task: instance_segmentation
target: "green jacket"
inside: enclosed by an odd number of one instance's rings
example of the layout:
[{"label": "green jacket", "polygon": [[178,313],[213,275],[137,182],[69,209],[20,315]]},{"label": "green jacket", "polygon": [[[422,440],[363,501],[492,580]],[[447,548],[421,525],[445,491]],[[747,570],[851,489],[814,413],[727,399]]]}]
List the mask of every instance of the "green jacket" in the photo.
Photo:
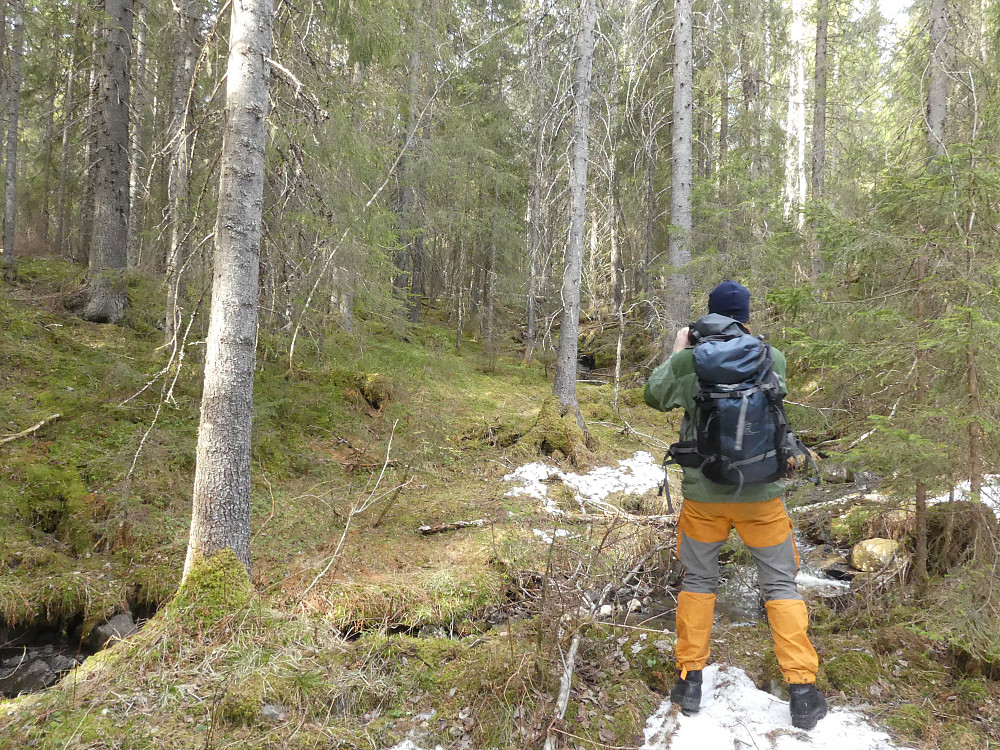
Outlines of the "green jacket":
[{"label": "green jacket", "polygon": [[[679,407],[685,409],[685,418],[682,424],[681,440],[693,440],[695,436],[694,417],[695,397],[699,389],[691,346],[674,354],[651,374],[644,391],[644,400],[648,406],[661,411],[669,411]],[[758,502],[781,496],[784,489],[784,483],[780,481],[764,484],[744,486],[738,493],[738,488],[717,484],[707,479],[699,469],[683,467],[682,493],[684,498],[704,502]],[[780,351],[772,347],[774,363],[773,367],[783,390],[785,389],[786,359]]]}]

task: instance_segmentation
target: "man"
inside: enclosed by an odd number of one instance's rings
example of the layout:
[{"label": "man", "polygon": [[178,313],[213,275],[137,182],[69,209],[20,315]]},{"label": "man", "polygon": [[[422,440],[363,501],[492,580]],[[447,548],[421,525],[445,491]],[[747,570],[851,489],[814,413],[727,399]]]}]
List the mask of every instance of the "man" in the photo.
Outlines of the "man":
[{"label": "man", "polygon": [[[819,660],[807,636],[808,612],[795,583],[798,561],[790,522],[781,498],[784,487],[782,481],[734,486],[712,483],[698,467],[683,467],[682,489],[684,500],[678,523],[678,554],[685,571],[676,613],[677,633],[675,659],[680,675],[670,697],[686,713],[696,713],[700,707],[702,671],[710,655],[709,643],[719,578],[718,554],[734,525],[755,559],[779,666],[789,688],[791,721],[796,728],[811,729],[826,713],[826,701],[814,684]],[[662,411],[684,408],[681,441],[695,439],[695,397],[700,389],[688,326],[677,332],[671,358],[653,372],[643,393],[647,405]],[[750,291],[740,284],[726,280],[710,292],[708,311],[736,321],[744,334],[750,315]],[[779,350],[772,348],[773,366],[783,396],[785,392],[786,359]]]}]

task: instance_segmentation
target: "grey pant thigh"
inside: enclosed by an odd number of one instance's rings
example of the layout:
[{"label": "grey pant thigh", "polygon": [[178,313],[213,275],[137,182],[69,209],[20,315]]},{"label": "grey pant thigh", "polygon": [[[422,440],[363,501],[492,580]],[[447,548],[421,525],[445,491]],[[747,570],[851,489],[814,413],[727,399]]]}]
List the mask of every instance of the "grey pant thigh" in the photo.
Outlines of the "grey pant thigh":
[{"label": "grey pant thigh", "polygon": [[719,578],[719,566],[718,557],[725,540],[717,542],[702,542],[692,539],[685,534],[681,533],[680,544],[680,560],[685,569],[681,590],[691,593],[715,594],[718,588]]},{"label": "grey pant thigh", "polygon": [[802,599],[795,583],[795,577],[798,571],[793,538],[790,532],[788,538],[780,544],[764,547],[755,547],[747,546],[757,565],[759,586],[765,601],[792,599]]}]

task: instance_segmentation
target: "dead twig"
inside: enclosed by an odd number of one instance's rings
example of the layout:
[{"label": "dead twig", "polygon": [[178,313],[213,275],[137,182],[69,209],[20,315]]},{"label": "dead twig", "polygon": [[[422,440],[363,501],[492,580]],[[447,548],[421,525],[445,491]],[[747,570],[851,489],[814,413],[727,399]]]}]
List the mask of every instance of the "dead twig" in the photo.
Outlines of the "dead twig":
[{"label": "dead twig", "polygon": [[56,413],[42,420],[33,426],[27,429],[0,439],[0,445],[8,443],[18,439],[30,436],[46,425],[59,419],[63,415]]}]

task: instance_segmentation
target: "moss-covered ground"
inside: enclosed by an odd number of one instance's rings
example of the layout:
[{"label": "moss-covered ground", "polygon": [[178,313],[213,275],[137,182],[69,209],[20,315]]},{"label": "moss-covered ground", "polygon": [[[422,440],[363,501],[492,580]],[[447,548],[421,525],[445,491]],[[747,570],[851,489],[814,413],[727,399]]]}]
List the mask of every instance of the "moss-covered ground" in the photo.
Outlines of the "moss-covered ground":
[{"label": "moss-covered ground", "polygon": [[[580,594],[620,576],[638,555],[668,541],[662,530],[616,523],[580,525],[578,539],[546,545],[532,531],[552,524],[530,497],[506,497],[503,474],[546,451],[567,470],[610,464],[640,449],[663,452],[652,436],[670,439],[678,420],[645,408],[633,379],[620,391],[616,413],[612,386],[580,385],[581,410],[591,432],[586,444],[547,399],[551,385],[541,364],[524,365],[514,348],[488,357],[470,331],[457,351],[448,321],[431,319],[402,333],[373,320],[359,322],[353,334],[334,328],[302,341],[290,368],[287,339],[262,333],[256,387],[253,459],[253,596],[190,596],[162,609],[138,634],[94,657],[50,690],[0,702],[0,748],[383,748],[409,735],[426,747],[522,748],[540,746],[554,709],[562,651],[579,620]],[[17,286],[0,291],[0,433],[14,434],[59,413],[35,433],[0,446],[0,628],[90,625],[118,611],[152,612],[174,596],[184,562],[197,431],[203,323],[196,321],[181,361],[156,327],[159,292],[148,280],[134,278],[127,325],[111,327],[82,322],[59,305],[79,282],[79,269],[54,261],[26,260]],[[867,703],[883,724],[917,747],[980,748],[999,741],[1000,689],[990,677],[962,667],[951,646],[933,638],[911,602],[900,601],[879,616],[817,608],[814,625],[824,666],[821,682],[837,703]],[[566,720],[556,726],[560,747],[638,747],[643,722],[672,682],[672,637],[657,623],[628,627],[586,624]],[[764,627],[719,630],[716,657],[747,668],[762,686],[777,675]],[[483,524],[426,537],[420,526],[474,520]],[[636,361],[645,354],[633,335]],[[652,492],[644,507],[659,508]]]}]

